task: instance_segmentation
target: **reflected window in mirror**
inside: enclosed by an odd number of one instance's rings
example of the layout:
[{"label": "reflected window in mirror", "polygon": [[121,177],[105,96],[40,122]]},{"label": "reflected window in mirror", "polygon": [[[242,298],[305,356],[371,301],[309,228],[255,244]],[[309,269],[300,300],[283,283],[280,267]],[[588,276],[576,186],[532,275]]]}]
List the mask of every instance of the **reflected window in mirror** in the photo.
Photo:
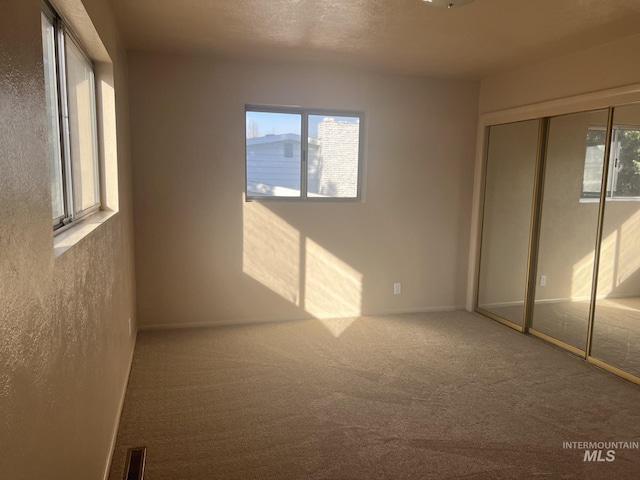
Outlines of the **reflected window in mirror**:
[{"label": "reflected window in mirror", "polygon": [[[607,187],[606,195],[608,199],[631,199],[640,200],[640,127],[615,126],[612,131],[610,159],[608,170]],[[581,199],[599,198],[603,169],[603,162],[606,137],[606,128],[598,126],[589,128],[586,137],[586,148]]]}]

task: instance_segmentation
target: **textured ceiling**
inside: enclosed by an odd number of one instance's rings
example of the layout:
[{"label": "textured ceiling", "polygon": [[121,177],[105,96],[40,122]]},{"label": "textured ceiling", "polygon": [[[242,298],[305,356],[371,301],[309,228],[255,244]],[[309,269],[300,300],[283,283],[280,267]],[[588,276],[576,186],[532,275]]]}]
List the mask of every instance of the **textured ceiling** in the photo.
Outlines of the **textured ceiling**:
[{"label": "textured ceiling", "polygon": [[282,61],[345,64],[403,73],[477,79],[635,34],[640,32],[640,0],[478,0],[465,7],[446,9],[431,6],[420,0],[112,0],[129,48],[136,50],[163,51]]}]

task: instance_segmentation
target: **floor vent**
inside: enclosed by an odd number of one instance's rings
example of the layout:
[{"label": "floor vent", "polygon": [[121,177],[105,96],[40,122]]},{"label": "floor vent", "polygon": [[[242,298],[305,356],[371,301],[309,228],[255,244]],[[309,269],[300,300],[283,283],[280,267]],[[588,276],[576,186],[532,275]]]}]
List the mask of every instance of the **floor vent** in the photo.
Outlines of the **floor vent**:
[{"label": "floor vent", "polygon": [[125,473],[124,480],[143,480],[144,476],[144,472],[146,455],[146,447],[136,447],[128,450],[127,459],[125,466]]}]

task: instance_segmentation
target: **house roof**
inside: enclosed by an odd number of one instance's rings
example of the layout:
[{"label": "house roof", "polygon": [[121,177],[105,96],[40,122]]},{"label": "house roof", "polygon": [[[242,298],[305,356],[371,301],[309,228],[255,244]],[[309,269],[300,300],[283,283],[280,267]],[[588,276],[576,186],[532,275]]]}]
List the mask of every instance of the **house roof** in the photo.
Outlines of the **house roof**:
[{"label": "house roof", "polygon": [[[246,145],[255,145],[275,143],[282,142],[289,142],[300,143],[301,135],[290,133],[285,134],[268,134],[262,137],[248,138],[246,140]],[[317,139],[313,138],[309,138],[308,144],[313,145],[318,145],[319,143]]]}]

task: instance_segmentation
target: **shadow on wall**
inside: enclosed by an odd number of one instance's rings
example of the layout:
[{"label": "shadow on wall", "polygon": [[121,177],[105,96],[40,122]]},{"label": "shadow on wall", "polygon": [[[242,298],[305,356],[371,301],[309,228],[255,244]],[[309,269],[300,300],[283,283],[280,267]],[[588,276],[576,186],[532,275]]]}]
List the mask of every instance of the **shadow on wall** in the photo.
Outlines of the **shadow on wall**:
[{"label": "shadow on wall", "polygon": [[294,227],[262,204],[255,202],[245,204],[243,220],[243,273],[247,275],[308,315],[320,320],[335,337],[340,336],[362,312],[362,300],[363,278],[361,273]]}]

